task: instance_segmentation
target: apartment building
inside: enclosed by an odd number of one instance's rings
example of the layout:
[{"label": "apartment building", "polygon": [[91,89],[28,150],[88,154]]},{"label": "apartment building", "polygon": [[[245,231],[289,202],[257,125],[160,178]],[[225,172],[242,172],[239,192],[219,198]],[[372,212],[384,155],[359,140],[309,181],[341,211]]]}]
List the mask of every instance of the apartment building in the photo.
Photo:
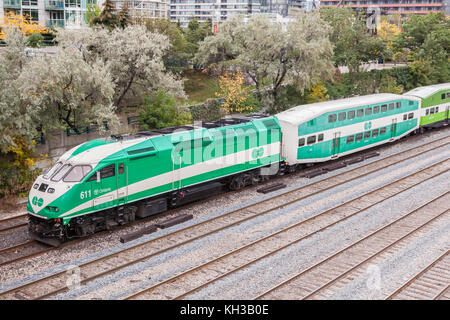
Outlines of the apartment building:
[{"label": "apartment building", "polygon": [[[133,17],[152,18],[167,19],[168,17],[168,0],[138,0],[130,1],[116,0],[111,0],[119,11],[125,3],[125,1],[130,13]],[[104,0],[100,0],[99,2],[100,6]]]},{"label": "apartment building", "polygon": [[260,13],[260,0],[170,0],[169,9],[169,16],[171,21],[180,23],[183,28],[187,26],[190,20],[197,19],[200,23],[210,19],[214,22],[226,21],[228,17],[234,14],[241,14],[247,16]]},{"label": "apartment building", "polygon": [[370,7],[376,7],[380,9],[383,14],[398,14],[402,15],[413,14],[426,14],[432,12],[437,12],[441,11],[448,15],[450,14],[450,0],[370,0],[364,1],[342,0],[320,0],[320,7],[326,7],[339,5],[356,9],[366,9]]}]

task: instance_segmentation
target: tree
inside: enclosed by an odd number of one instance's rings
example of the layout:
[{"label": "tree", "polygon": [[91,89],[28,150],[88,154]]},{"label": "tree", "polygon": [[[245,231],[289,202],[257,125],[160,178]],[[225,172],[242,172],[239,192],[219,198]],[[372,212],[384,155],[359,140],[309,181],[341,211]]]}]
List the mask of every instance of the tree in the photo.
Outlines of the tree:
[{"label": "tree", "polygon": [[120,11],[118,16],[119,24],[123,29],[132,23],[131,18],[131,17],[127,3],[127,1],[123,1],[121,11]]},{"label": "tree", "polygon": [[221,25],[221,32],[216,35],[207,37],[200,45],[196,58],[199,64],[206,66],[222,65],[239,67],[245,76],[251,79],[255,85],[258,100],[264,103],[267,109],[275,112],[279,111],[278,95],[284,84],[291,83],[302,91],[317,81],[329,77],[333,67],[331,62],[332,50],[329,35],[330,29],[317,13],[313,12],[289,22],[284,31],[281,24],[271,22],[264,16],[252,16],[245,24],[242,16],[235,15]]},{"label": "tree", "polygon": [[163,35],[147,31],[145,27],[137,25],[131,25],[124,29],[118,28],[109,31],[103,28],[71,31],[61,29],[56,38],[62,47],[75,47],[80,51],[85,62],[92,65],[99,60],[104,61],[114,84],[114,105],[118,107],[131,104],[141,103],[140,97],[154,93],[158,89],[163,88],[167,93],[185,98],[182,81],[177,79],[173,74],[167,71],[164,65],[163,58],[170,46],[168,38]]},{"label": "tree", "polygon": [[95,17],[91,20],[93,25],[101,25],[111,30],[118,27],[120,24],[119,17],[118,17],[116,8],[114,3],[110,0],[105,0],[103,4],[103,9],[100,14],[100,15]]},{"label": "tree", "polygon": [[351,78],[355,78],[354,75],[361,71],[362,64],[381,58],[385,53],[386,46],[381,39],[373,37],[368,31],[363,15],[356,13],[351,9],[347,8],[322,8],[320,11],[322,18],[330,24],[332,28],[330,35],[330,40],[334,46],[334,62],[336,66],[344,66],[348,67]]},{"label": "tree", "polygon": [[17,79],[25,68],[26,60],[23,53],[26,46],[26,37],[17,29],[8,33],[5,39],[6,45],[0,52],[0,147],[0,152],[5,153],[10,151],[11,146],[15,146],[15,140],[19,137],[23,137],[27,143],[31,143],[32,138],[36,135],[36,110],[31,106],[26,104],[21,101],[19,84]]},{"label": "tree", "polygon": [[240,70],[239,70],[233,74],[228,72],[219,79],[219,86],[220,90],[216,94],[217,97],[221,97],[225,99],[222,106],[226,113],[241,112],[249,111],[253,110],[253,106],[245,104],[250,94],[248,86],[244,86],[244,79]]},{"label": "tree", "polygon": [[210,19],[203,23],[199,23],[195,18],[189,22],[187,29],[184,30],[185,38],[188,43],[188,51],[192,57],[197,53],[200,43],[208,36],[213,35],[211,28],[212,23]]},{"label": "tree", "polygon": [[314,103],[319,102],[326,101],[329,99],[329,95],[327,94],[327,90],[325,86],[323,85],[321,81],[318,82],[318,83],[311,87],[310,91],[306,98],[307,102],[310,103]]},{"label": "tree", "polygon": [[174,72],[180,73],[185,70],[189,66],[188,62],[191,57],[189,49],[189,45],[181,29],[175,24],[166,19],[148,19],[144,22],[146,27],[150,32],[163,34],[169,38],[170,44],[171,46],[169,50],[167,50],[164,56],[164,61],[166,68]]},{"label": "tree", "polygon": [[37,114],[40,123],[44,124],[46,129],[69,127],[77,131],[77,126],[93,123],[101,124],[106,121],[112,124],[116,121],[113,104],[114,85],[109,72],[102,61],[98,60],[90,64],[84,61],[79,51],[73,48],[68,48],[58,51],[56,55],[51,57],[34,57],[18,78],[20,97],[24,104],[32,106]]},{"label": "tree", "polygon": [[381,21],[380,25],[378,26],[377,31],[378,37],[384,41],[389,47],[395,39],[399,36],[400,32],[399,28],[394,24],[388,23],[390,22],[383,20],[385,21]]},{"label": "tree", "polygon": [[102,11],[99,5],[97,4],[87,3],[86,6],[86,11],[83,15],[85,21],[91,28],[94,24],[93,19],[99,17]]},{"label": "tree", "polygon": [[145,97],[144,103],[139,114],[139,119],[143,128],[147,130],[178,126],[191,123],[192,119],[191,115],[187,112],[183,112],[176,107],[176,102],[174,96],[166,94],[161,88],[157,92],[150,96]]},{"label": "tree", "polygon": [[48,29],[44,26],[39,25],[38,22],[33,21],[26,15],[15,14],[12,12],[7,12],[4,19],[0,24],[0,39],[4,39],[8,34],[14,30],[19,30],[23,35],[27,36],[36,33],[48,33]]},{"label": "tree", "polygon": [[403,90],[402,86],[398,85],[396,79],[393,77],[389,75],[385,75],[381,78],[379,92],[382,93],[387,93],[402,94]]}]

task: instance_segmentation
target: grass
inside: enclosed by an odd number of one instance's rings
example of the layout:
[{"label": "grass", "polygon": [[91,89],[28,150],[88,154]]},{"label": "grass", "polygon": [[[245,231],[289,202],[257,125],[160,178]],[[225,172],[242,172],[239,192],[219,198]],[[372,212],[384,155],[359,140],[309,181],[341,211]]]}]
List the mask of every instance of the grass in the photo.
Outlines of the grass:
[{"label": "grass", "polygon": [[201,103],[210,98],[215,98],[215,94],[219,89],[218,83],[216,78],[211,77],[207,74],[203,73],[199,70],[191,69],[193,70],[188,70],[183,74],[183,78],[187,79],[184,83],[184,87],[186,95],[189,96],[187,100],[178,101],[186,105],[190,105],[194,104]]}]

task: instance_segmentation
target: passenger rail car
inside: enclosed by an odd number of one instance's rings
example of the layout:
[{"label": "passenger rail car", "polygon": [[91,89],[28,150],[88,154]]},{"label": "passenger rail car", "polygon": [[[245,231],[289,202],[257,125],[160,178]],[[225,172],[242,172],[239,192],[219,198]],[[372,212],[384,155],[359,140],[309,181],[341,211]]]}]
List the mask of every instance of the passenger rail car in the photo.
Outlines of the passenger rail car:
[{"label": "passenger rail car", "polygon": [[444,83],[435,85],[420,87],[405,93],[404,96],[413,96],[421,99],[420,120],[420,127],[423,128],[438,127],[448,125],[450,120],[450,83]]},{"label": "passenger rail car", "polygon": [[277,115],[283,132],[282,149],[282,155],[290,166],[326,161],[332,159],[401,138],[417,129],[419,125],[419,117],[420,99],[415,97],[409,97],[391,94],[377,94],[298,106],[283,112]]}]

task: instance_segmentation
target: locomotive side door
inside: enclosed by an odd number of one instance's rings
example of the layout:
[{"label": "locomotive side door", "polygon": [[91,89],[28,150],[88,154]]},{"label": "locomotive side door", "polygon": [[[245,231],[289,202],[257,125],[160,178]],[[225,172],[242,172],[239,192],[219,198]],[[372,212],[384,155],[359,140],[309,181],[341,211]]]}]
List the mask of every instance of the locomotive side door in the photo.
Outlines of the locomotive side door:
[{"label": "locomotive side door", "polygon": [[128,192],[128,168],[126,160],[125,159],[116,163],[117,181],[117,199],[118,205],[121,205],[126,203],[127,202]]},{"label": "locomotive side door", "polygon": [[339,154],[340,138],[341,133],[340,132],[336,132],[335,134],[334,132],[334,136],[332,140],[332,145],[331,158],[335,158],[338,157]]}]

